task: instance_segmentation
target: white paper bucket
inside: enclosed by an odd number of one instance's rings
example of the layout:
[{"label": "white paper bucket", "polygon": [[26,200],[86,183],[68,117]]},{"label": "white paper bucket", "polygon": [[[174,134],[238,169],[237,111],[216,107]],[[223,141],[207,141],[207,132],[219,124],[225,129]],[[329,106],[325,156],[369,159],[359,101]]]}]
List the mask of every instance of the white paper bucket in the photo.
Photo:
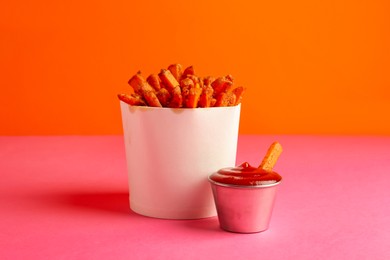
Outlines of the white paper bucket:
[{"label": "white paper bucket", "polygon": [[212,108],[178,109],[130,106],[121,101],[121,108],[128,173],[130,201],[130,208],[135,212],[146,216],[169,219],[195,219],[216,216],[216,211],[212,193],[207,178],[210,174],[222,168],[235,166],[240,112],[240,105],[233,107],[218,107]]}]

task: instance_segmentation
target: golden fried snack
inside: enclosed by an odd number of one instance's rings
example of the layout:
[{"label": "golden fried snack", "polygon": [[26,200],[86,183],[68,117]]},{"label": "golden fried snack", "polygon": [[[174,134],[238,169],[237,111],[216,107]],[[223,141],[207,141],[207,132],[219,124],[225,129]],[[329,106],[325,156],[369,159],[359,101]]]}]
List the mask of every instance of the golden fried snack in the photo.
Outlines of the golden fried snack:
[{"label": "golden fried snack", "polygon": [[[187,74],[186,78],[191,79],[194,83],[195,84],[200,84],[201,80],[200,81],[199,77],[196,76],[191,74]],[[202,84],[203,86],[203,81]]]},{"label": "golden fried snack", "polygon": [[208,77],[204,77],[202,81],[203,81],[204,85],[211,85],[211,83],[215,81],[215,78],[211,76],[206,76]]},{"label": "golden fried snack", "polygon": [[224,93],[221,93],[217,96],[216,101],[214,105],[216,107],[220,107],[227,106],[227,94],[223,92]]},{"label": "golden fried snack", "polygon": [[203,80],[199,77],[197,77],[198,82],[199,86],[203,89],[204,84]]},{"label": "golden fried snack", "polygon": [[148,105],[152,107],[162,107],[162,106],[154,91],[147,91],[143,93],[143,95]]},{"label": "golden fried snack", "polygon": [[184,71],[182,75],[182,78],[185,78],[189,75],[195,75],[195,72],[193,66],[188,66],[190,67],[187,67]]},{"label": "golden fried snack", "polygon": [[146,102],[149,106],[158,107],[162,107],[155,93],[155,91],[142,76],[140,72],[139,72],[133,76],[129,81],[129,85],[134,88],[135,93],[136,93],[142,96],[146,101]]},{"label": "golden fried snack", "polygon": [[272,143],[267,152],[259,167],[260,168],[266,171],[272,171],[272,170],[278,159],[283,150],[281,145],[279,142],[276,142]]},{"label": "golden fried snack", "polygon": [[184,102],[185,104],[186,102],[186,101],[190,92],[190,90],[194,85],[194,81],[189,78],[185,78],[180,81],[181,94]]},{"label": "golden fried snack", "polygon": [[211,99],[210,106],[210,107],[214,107],[216,103],[216,99],[214,97]]},{"label": "golden fried snack", "polygon": [[158,107],[185,108],[196,108],[234,106],[241,103],[243,94],[245,90],[243,87],[235,87],[233,80],[233,76],[229,74],[223,77],[214,78],[210,76],[203,78],[196,75],[193,65],[188,67],[183,71],[182,64],[170,64],[167,69],[161,69],[160,73],[156,74],[150,74],[145,80],[142,76],[140,71],[130,78],[129,83],[131,92],[127,95],[123,94],[118,95],[119,99],[125,100],[130,104],[145,105]]},{"label": "golden fried snack", "polygon": [[199,107],[203,107],[203,108],[207,107],[211,107],[212,106],[211,104],[213,97],[213,91],[214,91],[210,84],[204,84],[204,85],[202,88],[202,93],[199,100]]},{"label": "golden fried snack", "polygon": [[178,85],[179,87],[179,83],[170,71],[165,69],[162,69],[160,73],[158,75],[160,78],[162,82],[167,89],[170,93],[173,93],[173,91]]},{"label": "golden fried snack", "polygon": [[134,93],[130,95],[126,94],[118,94],[118,98],[122,101],[130,105],[137,106],[146,106],[146,104],[144,100],[143,100],[141,96],[135,93]]},{"label": "golden fried snack", "polygon": [[236,102],[236,95],[232,92],[222,92],[217,96],[215,105],[213,105],[217,107],[230,106],[234,106]]},{"label": "golden fried snack", "polygon": [[236,103],[236,95],[232,92],[230,91],[226,93],[227,95],[227,102],[228,106],[234,106]]},{"label": "golden fried snack", "polygon": [[178,82],[181,80],[183,72],[182,67],[182,65],[180,64],[173,64],[169,66],[168,69],[174,77]]},{"label": "golden fried snack", "polygon": [[225,76],[226,79],[232,82],[234,82],[234,79],[232,75],[230,74],[229,74]]},{"label": "golden fried snack", "polygon": [[174,108],[181,108],[183,105],[183,98],[181,93],[181,89],[180,86],[177,86],[173,89],[172,94],[172,98],[169,104],[169,107]]},{"label": "golden fried snack", "polygon": [[241,103],[243,94],[245,90],[244,87],[240,86],[241,87],[238,87],[232,90],[232,91],[235,95],[236,96],[236,100],[235,105],[237,105]]},{"label": "golden fried snack", "polygon": [[129,81],[128,80],[129,85],[133,88],[135,92],[141,95],[143,95],[143,92],[150,91],[154,90],[153,89],[142,76],[140,71],[139,71],[132,77],[131,77]]},{"label": "golden fried snack", "polygon": [[225,77],[220,77],[211,83],[211,85],[214,90],[214,97],[218,97],[222,92],[227,92],[232,90],[233,86],[233,82],[229,80]]},{"label": "golden fried snack", "polygon": [[156,94],[157,97],[163,107],[168,107],[169,102],[171,98],[171,95],[167,89],[163,88],[161,88]]},{"label": "golden fried snack", "polygon": [[152,74],[148,76],[147,79],[146,79],[150,86],[152,86],[155,91],[159,91],[161,88],[161,81],[157,74]]},{"label": "golden fried snack", "polygon": [[199,83],[196,83],[195,86],[192,86],[189,91],[189,93],[185,101],[186,101],[186,107],[189,108],[196,108],[198,105],[199,99],[202,92],[202,88],[200,87]]}]

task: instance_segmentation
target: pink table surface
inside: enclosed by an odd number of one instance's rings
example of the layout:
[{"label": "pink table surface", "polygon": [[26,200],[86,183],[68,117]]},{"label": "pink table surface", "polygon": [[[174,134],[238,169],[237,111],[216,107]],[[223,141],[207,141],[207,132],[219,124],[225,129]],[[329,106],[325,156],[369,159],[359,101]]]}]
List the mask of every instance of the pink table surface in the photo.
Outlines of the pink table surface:
[{"label": "pink table surface", "polygon": [[9,137],[0,137],[0,259],[390,259],[390,137],[359,136],[240,136],[237,161],[258,164],[272,142],[277,139],[284,147],[284,151],[275,168],[285,179],[279,189],[269,231],[253,234],[238,234],[221,231],[216,217],[197,220],[166,220],[143,217],[129,210],[126,166],[122,136]]}]

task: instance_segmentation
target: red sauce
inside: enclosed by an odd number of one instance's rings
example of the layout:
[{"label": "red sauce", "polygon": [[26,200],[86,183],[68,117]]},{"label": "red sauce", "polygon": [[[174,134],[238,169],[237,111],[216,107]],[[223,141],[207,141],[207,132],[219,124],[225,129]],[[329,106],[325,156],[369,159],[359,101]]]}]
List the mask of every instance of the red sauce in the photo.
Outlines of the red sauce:
[{"label": "red sauce", "polygon": [[247,186],[253,186],[270,185],[275,184],[281,181],[282,177],[278,173],[274,172],[269,172],[262,169],[253,167],[246,162],[245,162],[240,165],[236,167],[224,168],[215,173],[210,176],[210,180],[218,183],[234,185]]}]

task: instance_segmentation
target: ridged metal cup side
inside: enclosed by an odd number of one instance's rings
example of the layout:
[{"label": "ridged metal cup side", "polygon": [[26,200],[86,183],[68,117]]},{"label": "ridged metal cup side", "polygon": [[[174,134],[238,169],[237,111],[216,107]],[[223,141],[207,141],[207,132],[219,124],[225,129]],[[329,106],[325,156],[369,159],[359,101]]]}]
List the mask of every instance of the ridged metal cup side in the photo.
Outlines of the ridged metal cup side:
[{"label": "ridged metal cup side", "polygon": [[274,204],[277,189],[279,182],[267,185],[251,186],[246,186],[228,185],[216,182],[209,178],[219,219],[220,227],[225,230],[232,232],[243,233],[254,233],[264,231],[268,229]]}]

